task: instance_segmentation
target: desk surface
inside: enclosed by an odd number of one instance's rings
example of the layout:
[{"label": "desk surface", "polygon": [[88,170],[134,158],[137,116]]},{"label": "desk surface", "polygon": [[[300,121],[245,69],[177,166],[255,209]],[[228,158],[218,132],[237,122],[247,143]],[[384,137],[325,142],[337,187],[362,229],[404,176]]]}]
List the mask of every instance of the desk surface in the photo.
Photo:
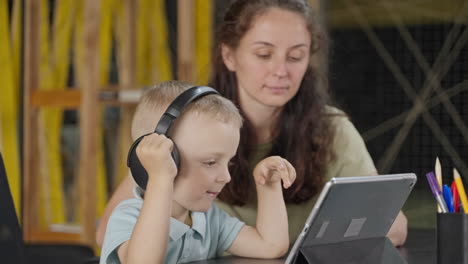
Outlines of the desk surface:
[{"label": "desk surface", "polygon": [[[407,241],[404,246],[398,249],[403,258],[407,260],[408,264],[436,264],[436,239],[435,230],[429,229],[411,229],[409,231]],[[235,257],[227,257],[225,258],[216,259],[194,262],[192,263],[203,264],[267,264],[265,263],[274,264],[281,264],[285,261],[281,259],[273,260],[264,260]]]},{"label": "desk surface", "polygon": [[408,264],[435,264],[437,261],[437,255],[436,251],[437,247],[436,238],[436,233],[434,229],[410,229],[408,235],[407,241],[404,246],[399,249],[400,254],[407,260]]}]

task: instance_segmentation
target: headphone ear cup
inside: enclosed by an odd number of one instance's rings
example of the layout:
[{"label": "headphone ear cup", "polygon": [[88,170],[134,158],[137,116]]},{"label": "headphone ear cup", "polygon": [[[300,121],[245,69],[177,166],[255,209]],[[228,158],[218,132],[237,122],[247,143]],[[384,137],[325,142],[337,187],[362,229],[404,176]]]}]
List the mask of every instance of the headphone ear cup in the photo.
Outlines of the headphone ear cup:
[{"label": "headphone ear cup", "polygon": [[[146,190],[148,179],[148,175],[145,169],[141,163],[137,155],[136,151],[137,147],[141,141],[145,136],[150,134],[146,134],[137,139],[132,145],[129,151],[127,161],[127,165],[130,169],[133,178],[138,185],[141,189]],[[178,149],[175,143],[173,141],[173,149],[171,155],[175,163],[177,168],[179,169],[180,163],[180,157]]]},{"label": "headphone ear cup", "polygon": [[177,168],[178,170],[180,167],[180,157],[178,149],[174,141],[173,142],[173,149],[171,153],[171,155],[174,161]]},{"label": "headphone ear cup", "polygon": [[148,175],[145,169],[139,160],[139,159],[136,152],[137,147],[145,135],[143,135],[134,142],[131,147],[128,154],[127,162],[127,166],[130,168],[131,174],[138,186],[144,190],[146,190],[148,179]]}]

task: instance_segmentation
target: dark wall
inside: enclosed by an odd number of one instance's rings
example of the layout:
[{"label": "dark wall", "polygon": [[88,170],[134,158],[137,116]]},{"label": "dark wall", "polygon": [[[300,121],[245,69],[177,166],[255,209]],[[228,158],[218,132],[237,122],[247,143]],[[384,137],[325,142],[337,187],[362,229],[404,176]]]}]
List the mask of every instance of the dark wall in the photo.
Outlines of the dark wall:
[{"label": "dark wall", "polygon": [[[332,47],[330,78],[331,86],[338,101],[351,117],[358,130],[367,138],[366,143],[381,173],[415,172],[421,178],[426,172],[433,170],[436,156],[441,159],[447,183],[452,176],[451,168],[455,166],[454,160],[447,152],[428,125],[420,116],[411,128],[403,143],[395,161],[388,171],[382,171],[380,160],[391,145],[394,138],[402,126],[401,122],[393,128],[373,138],[369,138],[367,133],[383,122],[412,108],[413,103],[369,40],[366,34],[360,29],[331,29]],[[393,27],[373,29],[403,74],[407,79],[417,94],[421,94],[426,78],[425,73],[417,63],[412,51],[406,45],[397,29]],[[409,31],[429,64],[433,64],[443,45],[447,40],[447,36],[453,25],[432,25],[408,26]],[[437,104],[428,111],[464,162],[468,161],[468,145],[461,132],[455,125],[451,115],[442,104]],[[456,85],[468,79],[468,46],[464,45],[454,63],[448,69],[447,73],[442,76],[442,90],[447,92]],[[468,123],[468,84],[464,84],[465,90],[452,97],[451,102],[467,127]],[[447,63],[449,57],[445,56],[443,65]],[[461,33],[468,27],[462,26]],[[431,93],[430,98],[434,98],[435,94]]]}]

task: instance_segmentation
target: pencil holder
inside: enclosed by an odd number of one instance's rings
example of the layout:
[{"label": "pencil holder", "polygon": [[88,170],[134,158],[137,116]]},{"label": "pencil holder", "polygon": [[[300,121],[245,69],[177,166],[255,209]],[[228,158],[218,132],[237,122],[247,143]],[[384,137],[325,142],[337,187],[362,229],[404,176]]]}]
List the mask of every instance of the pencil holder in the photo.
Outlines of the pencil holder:
[{"label": "pencil holder", "polygon": [[456,213],[437,213],[437,264],[468,264],[468,214]]}]

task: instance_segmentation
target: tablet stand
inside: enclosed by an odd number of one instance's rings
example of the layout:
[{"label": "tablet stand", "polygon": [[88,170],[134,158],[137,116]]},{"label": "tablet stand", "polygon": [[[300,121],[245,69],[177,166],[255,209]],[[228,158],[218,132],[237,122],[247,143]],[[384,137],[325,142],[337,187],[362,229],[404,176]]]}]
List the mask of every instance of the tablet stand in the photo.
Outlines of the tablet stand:
[{"label": "tablet stand", "polygon": [[352,264],[356,263],[363,264],[405,264],[407,263],[399,254],[397,250],[387,237],[379,237],[377,238],[373,238],[363,239],[341,242],[330,244],[324,244],[308,246],[300,248],[295,264],[313,264],[317,263],[326,264],[334,264],[338,263],[347,264]]}]

